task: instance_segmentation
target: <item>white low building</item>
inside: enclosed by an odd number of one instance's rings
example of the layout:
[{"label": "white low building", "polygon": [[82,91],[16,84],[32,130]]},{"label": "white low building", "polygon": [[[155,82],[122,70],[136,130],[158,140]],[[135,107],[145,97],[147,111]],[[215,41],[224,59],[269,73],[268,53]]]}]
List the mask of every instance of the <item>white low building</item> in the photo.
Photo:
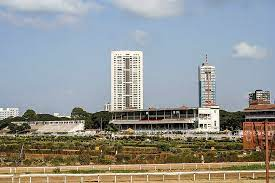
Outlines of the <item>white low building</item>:
[{"label": "white low building", "polygon": [[31,126],[31,130],[36,133],[44,134],[48,134],[67,133],[75,133],[84,131],[85,121],[86,120],[68,120],[66,121],[32,121],[28,122],[24,121],[20,122],[14,122],[12,123],[18,124],[27,123]]},{"label": "white low building", "polygon": [[53,116],[61,118],[69,118],[70,120],[71,116],[62,115],[59,113],[53,113]]},{"label": "white low building", "polygon": [[220,130],[220,121],[219,110],[219,106],[210,106],[208,107],[198,108],[198,128],[195,130],[208,132],[210,131],[213,132],[219,132]]},{"label": "white low building", "polygon": [[19,108],[9,108],[3,109],[5,108],[0,108],[0,120],[1,120],[11,117],[15,117],[19,116]]}]

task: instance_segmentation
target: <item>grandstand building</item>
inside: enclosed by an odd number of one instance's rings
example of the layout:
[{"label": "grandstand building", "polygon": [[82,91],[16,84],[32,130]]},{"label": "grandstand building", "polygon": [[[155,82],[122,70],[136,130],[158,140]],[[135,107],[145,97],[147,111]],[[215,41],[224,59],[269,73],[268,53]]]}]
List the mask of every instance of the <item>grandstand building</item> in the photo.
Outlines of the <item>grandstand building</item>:
[{"label": "grandstand building", "polygon": [[68,134],[75,133],[79,132],[84,131],[84,127],[85,121],[83,120],[69,120],[65,121],[32,121],[28,122],[24,121],[20,122],[14,122],[12,123],[19,124],[27,123],[31,126],[31,130],[33,133],[46,134]]},{"label": "grandstand building", "polygon": [[260,104],[256,105],[250,105],[248,108],[244,109],[245,117],[245,122],[275,122],[275,104]]},{"label": "grandstand building", "polygon": [[[250,105],[248,108],[244,109],[245,116],[245,120],[243,123],[243,145],[244,149],[260,149],[260,148],[265,146],[265,129],[269,135],[268,135],[271,140],[269,141],[272,141],[275,129],[275,104],[259,104],[255,105]],[[273,143],[271,143],[272,149],[274,149],[274,147]]]},{"label": "grandstand building", "polygon": [[210,106],[212,107],[196,108],[189,108],[185,107],[160,109],[150,108],[146,110],[132,110],[112,111],[112,118],[110,122],[114,124],[122,131],[131,129],[137,132],[160,132],[165,133],[176,132],[183,131],[181,132],[191,131],[214,132],[218,132],[220,129],[219,110],[219,106]]}]

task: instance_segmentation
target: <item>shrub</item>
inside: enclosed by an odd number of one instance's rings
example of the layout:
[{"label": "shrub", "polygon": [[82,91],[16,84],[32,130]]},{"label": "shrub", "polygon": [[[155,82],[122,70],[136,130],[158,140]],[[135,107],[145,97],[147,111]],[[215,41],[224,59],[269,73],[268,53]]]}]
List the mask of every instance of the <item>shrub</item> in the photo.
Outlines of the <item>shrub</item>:
[{"label": "shrub", "polygon": [[89,153],[86,151],[82,151],[78,157],[79,163],[82,165],[89,165],[91,161]]},{"label": "shrub", "polygon": [[54,171],[52,172],[57,174],[61,172],[60,168],[56,168],[53,170]]},{"label": "shrub", "polygon": [[162,151],[169,151],[170,149],[170,145],[166,143],[160,143],[159,145],[158,143],[158,148]]}]

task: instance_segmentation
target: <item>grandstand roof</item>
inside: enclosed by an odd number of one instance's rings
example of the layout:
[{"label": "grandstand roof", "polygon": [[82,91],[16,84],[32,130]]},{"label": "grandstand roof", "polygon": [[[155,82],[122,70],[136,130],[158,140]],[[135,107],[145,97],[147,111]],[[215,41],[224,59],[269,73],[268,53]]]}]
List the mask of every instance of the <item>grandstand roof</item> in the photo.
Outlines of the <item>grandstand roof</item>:
[{"label": "grandstand roof", "polygon": [[251,111],[265,111],[269,110],[267,111],[273,110],[271,111],[275,110],[275,104],[259,104],[257,105],[251,105],[247,108],[243,110],[246,112]]}]

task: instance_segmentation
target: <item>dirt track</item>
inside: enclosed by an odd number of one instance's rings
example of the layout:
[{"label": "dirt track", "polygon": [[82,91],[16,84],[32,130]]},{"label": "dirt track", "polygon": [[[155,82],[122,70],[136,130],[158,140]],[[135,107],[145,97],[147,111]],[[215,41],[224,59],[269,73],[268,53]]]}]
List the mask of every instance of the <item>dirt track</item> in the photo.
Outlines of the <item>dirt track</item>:
[{"label": "dirt track", "polygon": [[[0,183],[57,183],[64,182],[68,183],[103,182],[122,182],[135,183],[150,182],[154,183],[161,182],[180,182],[189,183],[193,182],[208,183],[212,182],[241,183],[256,183],[265,182],[265,172],[240,172],[242,173],[236,172],[232,173],[228,172],[212,173],[216,170],[222,171],[226,167],[240,165],[263,164],[261,163],[234,162],[230,163],[218,163],[202,164],[198,163],[188,164],[189,163],[181,164],[158,164],[136,165],[101,165],[79,166],[67,166],[61,167],[61,173],[70,170],[106,170],[106,172],[110,172],[110,170],[124,170],[128,171],[133,170],[148,170],[141,175],[131,174],[132,173],[124,174],[119,174],[111,173],[96,175],[98,174],[89,174],[91,175],[83,174],[82,175],[76,174],[65,175],[57,174],[52,174],[47,176],[48,173],[52,173],[56,167],[19,167],[15,168],[5,167],[0,167]],[[270,172],[271,177],[270,182],[275,182],[275,172]],[[194,172],[200,172],[205,171],[204,175],[199,173],[195,175],[196,182],[194,179]],[[179,175],[172,172],[183,172],[188,173]],[[14,177],[4,178],[5,175],[10,176],[14,175]],[[41,175],[33,175],[39,173]],[[166,174],[164,178],[162,174]],[[30,175],[36,177],[29,177]],[[21,177],[19,182],[19,176]]]},{"label": "dirt track", "polygon": [[[67,175],[54,174],[50,175],[45,174],[37,175],[37,174],[30,178],[28,174],[24,175],[26,177],[19,177],[19,175],[15,175],[14,177],[4,178],[0,178],[0,183],[62,183],[68,183],[103,182],[107,182],[105,183],[116,182],[118,183],[123,182],[133,183],[150,182],[154,183],[161,182],[183,182],[187,183],[200,182],[204,183],[209,182],[228,182],[253,183],[257,183],[264,182],[265,172],[258,173],[254,173],[254,179],[252,173],[241,173],[239,177],[239,173],[226,173],[224,178],[224,173],[217,173],[213,174],[209,177],[208,171],[204,174],[197,174],[195,179],[197,180],[195,182],[193,173],[184,175],[170,174],[163,175],[162,173],[158,174],[149,174],[149,175],[145,173],[141,175],[133,174],[100,174],[100,177],[96,174],[90,175],[79,175],[75,174]],[[270,182],[275,182],[275,172],[271,172]]]}]

